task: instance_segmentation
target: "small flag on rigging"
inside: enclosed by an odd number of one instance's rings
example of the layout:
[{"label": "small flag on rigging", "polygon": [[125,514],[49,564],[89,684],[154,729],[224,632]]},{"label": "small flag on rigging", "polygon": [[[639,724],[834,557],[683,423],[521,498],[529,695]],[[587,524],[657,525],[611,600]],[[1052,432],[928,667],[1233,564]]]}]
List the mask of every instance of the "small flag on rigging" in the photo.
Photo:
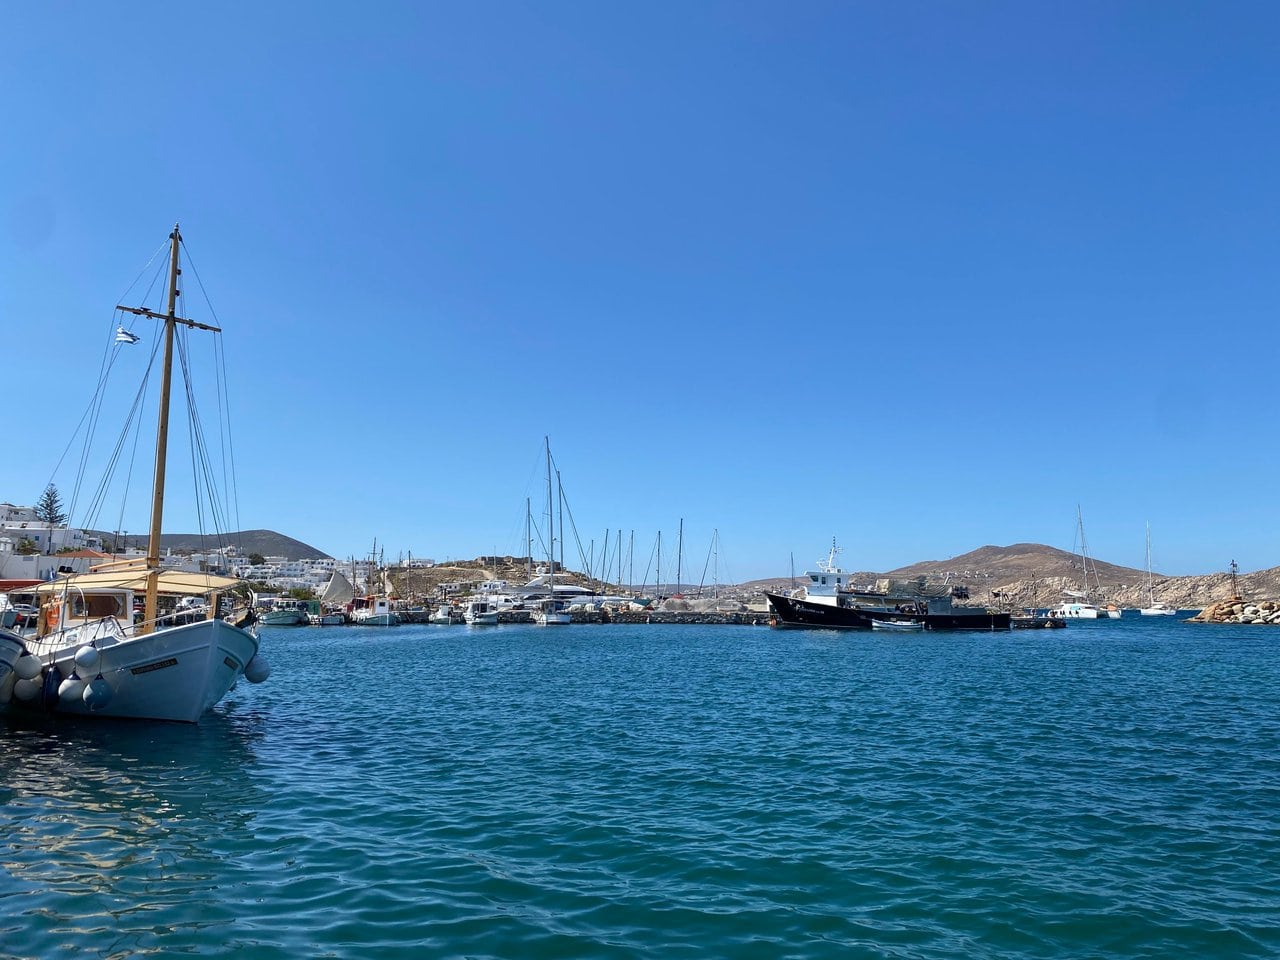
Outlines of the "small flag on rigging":
[{"label": "small flag on rigging", "polygon": [[115,342],[132,344],[140,341],[140,337],[126,330],[121,325],[116,330]]}]

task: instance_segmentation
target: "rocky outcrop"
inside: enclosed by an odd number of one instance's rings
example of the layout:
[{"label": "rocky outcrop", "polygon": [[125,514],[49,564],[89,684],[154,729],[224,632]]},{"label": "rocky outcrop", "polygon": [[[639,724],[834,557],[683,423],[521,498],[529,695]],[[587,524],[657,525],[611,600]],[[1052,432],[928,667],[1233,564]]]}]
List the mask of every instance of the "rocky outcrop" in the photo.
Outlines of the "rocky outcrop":
[{"label": "rocky outcrop", "polygon": [[1190,618],[1190,622],[1280,625],[1280,601],[1269,600],[1249,601],[1234,598],[1217,602],[1207,607],[1194,617]]}]

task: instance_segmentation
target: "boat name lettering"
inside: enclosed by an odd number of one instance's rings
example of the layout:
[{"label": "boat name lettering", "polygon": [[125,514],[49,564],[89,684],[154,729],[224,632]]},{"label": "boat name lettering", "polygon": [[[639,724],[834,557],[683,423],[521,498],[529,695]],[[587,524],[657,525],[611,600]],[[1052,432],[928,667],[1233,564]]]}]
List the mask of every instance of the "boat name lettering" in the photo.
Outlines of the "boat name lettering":
[{"label": "boat name lettering", "polygon": [[234,671],[240,669],[240,666],[238,662],[229,657],[224,657],[224,664]]},{"label": "boat name lettering", "polygon": [[177,665],[178,659],[172,657],[167,659],[149,664],[144,666],[132,668],[130,672],[134,675],[140,675]]}]

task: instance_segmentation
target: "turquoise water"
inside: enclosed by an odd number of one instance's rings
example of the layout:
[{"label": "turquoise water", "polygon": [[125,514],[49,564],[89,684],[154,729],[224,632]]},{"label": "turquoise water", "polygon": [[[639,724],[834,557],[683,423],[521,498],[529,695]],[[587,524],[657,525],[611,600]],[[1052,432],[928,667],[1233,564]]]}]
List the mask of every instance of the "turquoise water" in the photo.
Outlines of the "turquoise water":
[{"label": "turquoise water", "polygon": [[263,649],[276,671],[264,687],[240,686],[198,726],[10,720],[0,731],[0,957],[231,955],[272,957],[1053,958],[1278,957],[1280,943],[1280,631],[1125,619],[1056,631],[890,636],[727,627],[294,628],[264,631]]}]

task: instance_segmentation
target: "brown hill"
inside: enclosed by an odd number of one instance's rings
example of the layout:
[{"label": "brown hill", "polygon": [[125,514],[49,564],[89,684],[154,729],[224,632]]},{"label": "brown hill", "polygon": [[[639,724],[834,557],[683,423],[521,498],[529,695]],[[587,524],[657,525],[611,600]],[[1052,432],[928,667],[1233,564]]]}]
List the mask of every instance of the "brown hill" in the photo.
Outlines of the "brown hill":
[{"label": "brown hill", "polygon": [[[388,573],[395,595],[402,597],[428,597],[438,595],[443,584],[473,584],[488,580],[506,580],[513,585],[521,585],[527,582],[529,567],[527,559],[508,556],[487,556],[470,560],[456,561],[431,567],[393,568]],[[592,586],[596,583],[578,572],[556,569],[556,582]]]},{"label": "brown hill", "polygon": [[[941,561],[924,561],[890,571],[885,575],[897,578],[927,577],[931,579],[942,579],[949,576],[951,580],[964,583],[1042,579],[1054,577],[1068,579],[1081,577],[1081,561],[1077,554],[1041,544],[1018,543],[1003,547],[988,545],[950,559]],[[1126,586],[1143,580],[1144,571],[1090,559],[1091,570],[1096,567],[1098,578],[1104,588]]]}]

